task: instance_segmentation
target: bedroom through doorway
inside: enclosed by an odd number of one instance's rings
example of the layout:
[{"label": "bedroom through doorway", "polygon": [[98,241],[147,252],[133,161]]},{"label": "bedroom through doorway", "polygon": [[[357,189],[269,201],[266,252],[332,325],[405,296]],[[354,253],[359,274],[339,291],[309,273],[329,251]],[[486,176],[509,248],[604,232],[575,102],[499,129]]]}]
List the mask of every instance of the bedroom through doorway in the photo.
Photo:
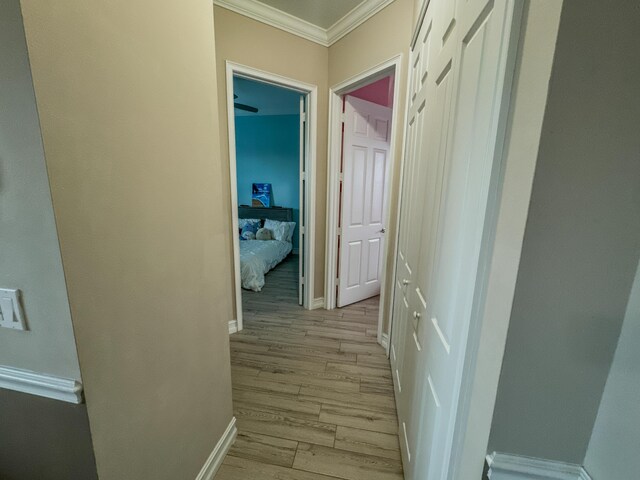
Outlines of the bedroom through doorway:
[{"label": "bedroom through doorway", "polygon": [[257,318],[264,312],[290,314],[301,308],[310,308],[312,287],[309,283],[310,235],[309,215],[311,200],[309,180],[311,176],[309,111],[310,107],[310,91],[284,83],[283,79],[259,78],[237,66],[228,66],[228,93],[232,206],[236,286],[236,323],[230,326],[230,333],[243,329],[243,321]]},{"label": "bedroom through doorway", "polygon": [[[383,331],[383,318],[391,318],[390,308],[393,303],[387,299],[389,290],[385,274],[394,256],[393,250],[394,238],[397,233],[397,219],[392,213],[392,200],[393,178],[401,178],[401,164],[397,160],[398,117],[399,84],[397,78],[401,63],[401,56],[396,56],[330,89],[330,116],[327,212],[327,257],[325,271],[325,308],[329,310],[364,304],[371,312],[376,311],[378,316],[377,341],[388,350],[389,338]],[[394,279],[389,278],[389,284],[394,285]]]}]

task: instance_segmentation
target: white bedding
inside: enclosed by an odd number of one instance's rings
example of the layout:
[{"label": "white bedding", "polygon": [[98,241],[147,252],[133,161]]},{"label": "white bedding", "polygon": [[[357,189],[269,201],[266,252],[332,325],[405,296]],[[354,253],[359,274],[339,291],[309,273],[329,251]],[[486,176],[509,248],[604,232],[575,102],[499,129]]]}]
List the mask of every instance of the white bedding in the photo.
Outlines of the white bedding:
[{"label": "white bedding", "polygon": [[242,288],[260,292],[265,283],[265,274],[282,261],[292,251],[292,244],[289,242],[274,240],[240,240],[240,259]]}]

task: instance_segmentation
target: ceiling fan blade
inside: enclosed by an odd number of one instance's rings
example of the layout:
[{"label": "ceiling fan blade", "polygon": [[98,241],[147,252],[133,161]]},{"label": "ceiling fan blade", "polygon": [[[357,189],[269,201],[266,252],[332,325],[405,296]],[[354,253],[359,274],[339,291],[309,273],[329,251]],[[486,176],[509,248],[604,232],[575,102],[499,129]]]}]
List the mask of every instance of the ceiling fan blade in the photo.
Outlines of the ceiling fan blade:
[{"label": "ceiling fan blade", "polygon": [[258,108],[251,106],[239,103],[234,103],[234,107],[240,110],[248,111],[249,112],[256,113],[259,111]]}]

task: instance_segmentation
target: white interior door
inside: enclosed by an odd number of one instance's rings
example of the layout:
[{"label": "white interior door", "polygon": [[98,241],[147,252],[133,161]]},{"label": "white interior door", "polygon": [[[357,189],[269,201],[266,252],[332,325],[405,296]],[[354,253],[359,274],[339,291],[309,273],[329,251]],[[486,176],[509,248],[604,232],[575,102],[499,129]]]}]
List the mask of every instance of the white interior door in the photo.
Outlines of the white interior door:
[{"label": "white interior door", "polygon": [[307,158],[306,152],[307,148],[307,125],[306,102],[306,95],[300,95],[299,138],[299,163],[300,167],[299,180],[299,223],[298,227],[299,243],[299,252],[298,256],[299,266],[299,305],[303,305],[305,293],[305,271],[306,267],[305,260],[305,254],[306,226],[307,220],[305,216],[306,209],[305,200],[305,194],[307,186],[306,164]]},{"label": "white interior door", "polygon": [[514,9],[514,0],[431,0],[411,55],[407,144],[406,149],[395,289],[391,357],[401,434],[401,445],[406,480],[443,480],[448,478],[462,375],[472,310],[477,293],[476,284],[490,191],[495,175],[494,164]]},{"label": "white interior door", "polygon": [[338,277],[339,281],[337,306],[341,307],[380,294],[380,278],[383,266],[383,249],[385,234],[384,215],[389,173],[389,150],[392,109],[347,95],[345,102],[340,227],[339,270]]}]

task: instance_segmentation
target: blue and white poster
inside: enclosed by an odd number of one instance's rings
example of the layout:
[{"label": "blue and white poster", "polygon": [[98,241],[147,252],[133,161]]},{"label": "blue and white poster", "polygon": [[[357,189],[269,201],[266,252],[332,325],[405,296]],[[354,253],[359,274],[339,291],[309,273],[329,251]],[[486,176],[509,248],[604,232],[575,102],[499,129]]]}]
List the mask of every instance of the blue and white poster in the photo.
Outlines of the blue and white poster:
[{"label": "blue and white poster", "polygon": [[272,185],[269,183],[253,183],[252,188],[252,207],[270,207],[272,198]]}]

